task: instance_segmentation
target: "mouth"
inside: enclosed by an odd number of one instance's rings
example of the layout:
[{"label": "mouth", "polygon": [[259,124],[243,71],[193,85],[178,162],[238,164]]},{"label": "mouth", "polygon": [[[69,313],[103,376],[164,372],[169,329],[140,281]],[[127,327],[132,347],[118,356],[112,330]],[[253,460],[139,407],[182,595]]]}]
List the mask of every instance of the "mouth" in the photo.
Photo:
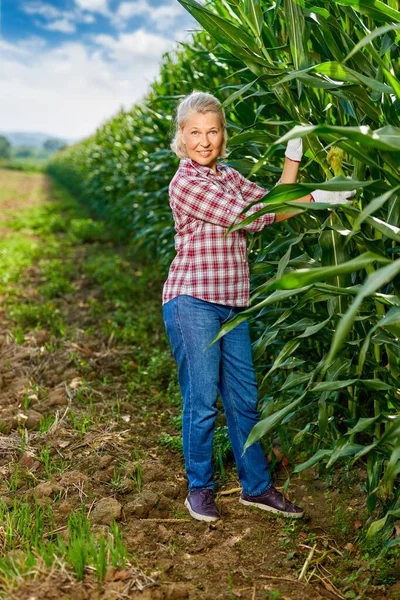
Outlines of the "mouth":
[{"label": "mouth", "polygon": [[211,153],[211,151],[200,151],[199,154],[203,157],[208,157]]}]

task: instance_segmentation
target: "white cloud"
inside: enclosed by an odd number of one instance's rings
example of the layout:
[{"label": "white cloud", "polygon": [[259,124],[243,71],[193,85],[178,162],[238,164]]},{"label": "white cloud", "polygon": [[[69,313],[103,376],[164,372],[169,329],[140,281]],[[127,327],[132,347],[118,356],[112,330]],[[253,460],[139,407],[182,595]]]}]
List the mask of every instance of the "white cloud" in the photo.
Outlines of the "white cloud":
[{"label": "white cloud", "polygon": [[74,0],[79,8],[85,10],[92,12],[97,12],[105,14],[108,14],[108,7],[107,0]]},{"label": "white cloud", "polygon": [[30,54],[28,50],[21,47],[18,47],[1,39],[0,40],[0,57],[1,55],[2,54],[7,55],[5,54],[17,55],[21,55],[25,56]]},{"label": "white cloud", "polygon": [[76,30],[75,21],[77,21],[79,17],[77,12],[61,10],[47,3],[36,0],[32,2],[26,2],[22,5],[22,9],[26,14],[40,16],[43,20],[34,20],[35,25],[44,29],[58,31],[65,33],[74,33]]},{"label": "white cloud", "polygon": [[85,23],[86,23],[90,24],[95,22],[96,20],[96,18],[91,14],[84,14],[81,16],[81,20]]},{"label": "white cloud", "polygon": [[42,37],[34,35],[30,37],[19,41],[18,46],[24,48],[28,49],[31,51],[35,51],[39,49],[43,49],[47,44],[46,40]]},{"label": "white cloud", "polygon": [[166,38],[156,34],[150,33],[143,29],[139,29],[134,32],[129,34],[120,34],[118,38],[103,34],[99,34],[92,37],[92,40],[98,45],[105,50],[109,57],[120,64],[129,66],[135,59],[140,58],[142,64],[153,61],[158,58],[171,47],[171,41]]},{"label": "white cloud", "polygon": [[112,21],[115,27],[122,29],[126,27],[129,19],[135,16],[145,16],[151,24],[159,31],[166,31],[171,28],[177,18],[185,14],[186,12],[177,0],[168,0],[166,3],[159,6],[151,6],[148,0],[136,0],[132,2],[124,1],[119,5],[117,10],[112,16]]},{"label": "white cloud", "polygon": [[40,48],[34,53],[16,44],[0,43],[2,74],[0,81],[0,130],[42,131],[52,135],[69,138],[80,138],[91,134],[102,123],[109,119],[122,107],[129,109],[144,96],[151,82],[158,74],[162,53],[174,45],[171,41],[142,29],[130,35],[122,35],[117,38],[105,35],[97,37],[98,50],[91,51],[80,42],[68,42],[54,49]]},{"label": "white cloud", "polygon": [[116,12],[115,17],[117,19],[121,19],[131,18],[132,16],[141,15],[148,13],[150,8],[148,4],[145,0],[139,0],[132,2],[122,2],[119,6]]},{"label": "white cloud", "polygon": [[40,15],[49,19],[53,19],[58,18],[64,15],[66,12],[59,9],[50,4],[44,2],[38,1],[34,1],[32,2],[27,2],[23,3],[21,7],[24,12],[28,14],[36,15]]},{"label": "white cloud", "polygon": [[65,33],[73,33],[76,31],[76,27],[74,23],[67,19],[59,19],[49,23],[43,24],[36,22],[34,23],[36,24],[44,28],[44,29],[58,31]]},{"label": "white cloud", "polygon": [[78,6],[71,10],[63,10],[40,0],[36,0],[23,3],[21,8],[26,14],[39,16],[42,20],[34,20],[35,25],[44,29],[58,31],[69,34],[76,32],[77,24],[81,22],[89,24],[93,23],[97,20],[94,15],[83,12],[87,4],[89,11],[89,7],[98,8],[100,12],[105,12],[106,16],[109,16],[106,0],[77,0],[77,4],[81,4],[82,6]]}]

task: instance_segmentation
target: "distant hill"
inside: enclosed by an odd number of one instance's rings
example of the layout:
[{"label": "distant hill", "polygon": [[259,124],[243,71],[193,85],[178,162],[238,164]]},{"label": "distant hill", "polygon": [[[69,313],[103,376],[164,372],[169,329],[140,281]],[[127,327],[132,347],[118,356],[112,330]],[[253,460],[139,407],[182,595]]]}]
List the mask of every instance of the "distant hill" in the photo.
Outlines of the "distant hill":
[{"label": "distant hill", "polygon": [[71,144],[78,140],[68,139],[49,134],[38,132],[16,132],[0,131],[0,135],[6,137],[10,141],[13,146],[28,146],[36,148],[42,148],[43,142],[51,138],[59,139],[63,141],[67,144]]}]

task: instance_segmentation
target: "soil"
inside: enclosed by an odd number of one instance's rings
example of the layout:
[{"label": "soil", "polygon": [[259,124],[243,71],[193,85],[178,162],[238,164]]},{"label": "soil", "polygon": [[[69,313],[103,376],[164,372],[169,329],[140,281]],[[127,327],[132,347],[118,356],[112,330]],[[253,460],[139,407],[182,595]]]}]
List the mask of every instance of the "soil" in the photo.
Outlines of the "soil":
[{"label": "soil", "polygon": [[[365,564],[357,553],[357,532],[355,528],[335,531],[335,507],[340,501],[340,491],[331,488],[311,470],[292,480],[289,490],[290,499],[305,507],[308,516],[301,522],[294,523],[239,504],[239,483],[233,463],[228,461],[226,479],[219,483],[218,503],[222,517],[217,523],[208,524],[191,520],[183,505],[187,487],[182,455],[159,443],[162,434],[176,435],[170,418],[179,414],[179,409],[168,402],[164,380],[152,381],[147,388],[141,384],[135,389],[136,349],[114,340],[98,323],[90,308],[95,299],[102,301],[103,291],[97,282],[81,275],[87,249],[85,244],[78,244],[72,249],[76,273],[72,281],[76,292],[57,299],[55,304],[65,317],[66,334],[55,343],[46,327],[25,329],[23,343],[16,342],[15,325],[5,301],[0,307],[0,417],[3,429],[0,438],[0,497],[10,508],[15,498],[51,507],[54,517],[54,532],[68,538],[67,523],[70,514],[84,505],[94,530],[107,533],[114,519],[119,523],[128,552],[128,561],[125,569],[109,568],[101,587],[89,569],[82,582],[78,582],[71,570],[63,565],[37,570],[32,577],[20,577],[13,586],[3,583],[3,597],[18,600],[43,600],[139,598],[143,600],[161,600],[186,598],[208,600],[240,598],[244,600],[266,599],[308,600],[364,597],[383,600],[399,598],[395,589],[367,582],[361,596],[345,595],[351,587],[346,578],[359,571],[358,584],[366,577]],[[0,179],[35,204],[35,190],[37,185],[51,197],[54,188],[45,175],[1,172]],[[168,346],[161,318],[161,281],[155,279],[146,291],[147,303],[160,303],[160,314],[153,328],[155,332],[147,343],[168,354]],[[18,302],[40,297],[38,289],[43,283],[40,268],[33,263],[15,286]],[[363,500],[356,496],[342,508],[350,514],[349,523],[365,520]],[[302,582],[298,580],[300,573],[314,543],[316,556],[321,558],[322,569],[308,570]],[[80,431],[70,418],[72,412],[77,420],[88,411],[88,384],[90,388],[90,425]],[[7,211],[21,211],[21,197],[16,192],[5,199]],[[281,464],[275,472],[277,486],[284,485],[289,469]],[[48,448],[50,457],[60,468],[46,473],[43,448]],[[16,470],[21,474],[14,490],[8,484]],[[41,424],[51,417],[54,422],[47,431],[40,430]],[[132,369],[128,374],[122,366],[132,362]],[[21,430],[26,438],[21,450]]]}]

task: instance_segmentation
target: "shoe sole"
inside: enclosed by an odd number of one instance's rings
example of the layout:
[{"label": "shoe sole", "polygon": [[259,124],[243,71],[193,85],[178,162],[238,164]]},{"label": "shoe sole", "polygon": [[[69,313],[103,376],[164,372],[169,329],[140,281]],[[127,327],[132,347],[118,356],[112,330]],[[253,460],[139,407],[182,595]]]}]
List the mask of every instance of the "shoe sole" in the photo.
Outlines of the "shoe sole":
[{"label": "shoe sole", "polygon": [[218,520],[218,517],[212,517],[204,515],[202,515],[193,511],[188,500],[186,498],[184,504],[193,518],[200,521],[212,522]]},{"label": "shoe sole", "polygon": [[304,511],[300,513],[292,513],[281,511],[278,509],[268,506],[264,504],[254,502],[250,502],[240,498],[239,501],[241,504],[249,506],[254,506],[263,510],[265,510],[287,518],[300,518],[304,516]]}]

